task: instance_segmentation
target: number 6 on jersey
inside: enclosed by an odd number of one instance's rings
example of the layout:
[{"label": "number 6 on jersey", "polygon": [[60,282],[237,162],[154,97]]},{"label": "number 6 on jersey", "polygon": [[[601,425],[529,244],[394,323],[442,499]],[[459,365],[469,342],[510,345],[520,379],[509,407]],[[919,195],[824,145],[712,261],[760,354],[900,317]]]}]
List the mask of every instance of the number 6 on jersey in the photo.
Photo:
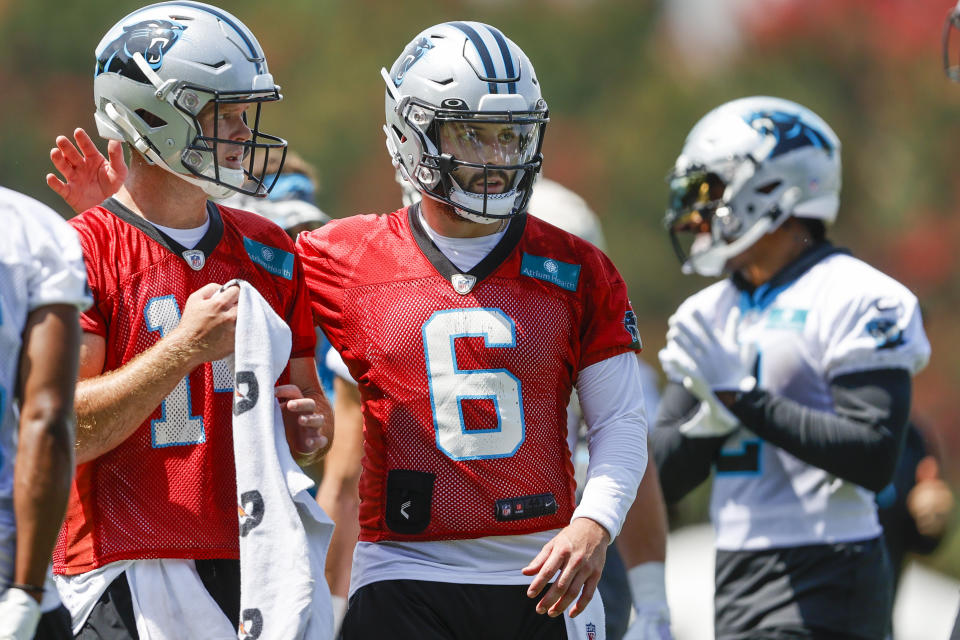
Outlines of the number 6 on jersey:
[{"label": "number 6 on jersey", "polygon": [[[482,337],[486,348],[511,348],[516,346],[516,328],[512,319],[499,309],[469,308],[437,311],[427,320],[422,329],[431,403],[438,448],[453,460],[463,460],[499,458],[513,456],[524,441],[524,422],[520,380],[506,369],[461,370],[457,367],[455,345],[457,337]],[[463,400],[492,400],[497,418],[497,427],[485,429],[467,429],[462,406]]]}]

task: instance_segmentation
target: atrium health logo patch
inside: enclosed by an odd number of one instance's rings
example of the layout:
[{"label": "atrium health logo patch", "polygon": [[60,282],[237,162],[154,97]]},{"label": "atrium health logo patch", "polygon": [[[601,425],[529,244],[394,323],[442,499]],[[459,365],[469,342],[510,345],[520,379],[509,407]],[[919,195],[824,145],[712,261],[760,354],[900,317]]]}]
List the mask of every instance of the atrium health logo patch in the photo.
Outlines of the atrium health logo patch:
[{"label": "atrium health logo patch", "polygon": [[545,281],[570,291],[577,291],[581,265],[568,263],[547,257],[536,256],[524,253],[522,257],[520,272],[523,275]]}]

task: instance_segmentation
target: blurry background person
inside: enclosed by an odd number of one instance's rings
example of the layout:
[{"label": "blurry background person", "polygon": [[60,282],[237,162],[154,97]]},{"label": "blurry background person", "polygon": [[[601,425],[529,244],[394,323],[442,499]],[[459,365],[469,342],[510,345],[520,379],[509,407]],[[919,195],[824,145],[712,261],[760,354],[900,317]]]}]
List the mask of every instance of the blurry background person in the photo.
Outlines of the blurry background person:
[{"label": "blurry background person", "polygon": [[[316,197],[319,186],[318,170],[295,151],[288,150],[285,160],[277,154],[266,156],[263,182],[274,186],[266,197],[256,197],[240,193],[231,197],[223,203],[227,206],[256,213],[270,220],[285,230],[294,242],[300,232],[314,230],[329,221],[330,217],[317,206]],[[321,329],[316,327],[317,344],[315,352],[318,375],[328,398],[332,403],[333,376],[325,364],[326,353],[331,348]]]},{"label": "blurry background person", "polygon": [[264,171],[263,183],[274,185],[265,198],[255,197],[238,193],[223,204],[244,210],[253,211],[269,219],[284,229],[294,241],[301,231],[310,231],[328,222],[331,218],[317,206],[316,199],[319,186],[318,170],[295,151],[288,150],[285,160],[277,154],[267,156]]},{"label": "blurry background person", "polygon": [[0,217],[5,231],[0,236],[0,640],[66,640],[72,637],[69,612],[61,605],[49,571],[52,551],[64,515],[74,466],[74,428],[73,405],[81,333],[77,309],[86,309],[91,302],[79,241],[74,231],[52,210],[30,198],[0,186]]},{"label": "blurry background person", "polygon": [[895,599],[908,554],[928,555],[936,550],[946,533],[954,507],[954,501],[952,493],[940,474],[940,465],[934,454],[929,451],[922,431],[912,422],[907,425],[903,450],[891,483],[877,494],[878,515],[883,531],[884,541],[890,558],[893,577],[893,594]]}]

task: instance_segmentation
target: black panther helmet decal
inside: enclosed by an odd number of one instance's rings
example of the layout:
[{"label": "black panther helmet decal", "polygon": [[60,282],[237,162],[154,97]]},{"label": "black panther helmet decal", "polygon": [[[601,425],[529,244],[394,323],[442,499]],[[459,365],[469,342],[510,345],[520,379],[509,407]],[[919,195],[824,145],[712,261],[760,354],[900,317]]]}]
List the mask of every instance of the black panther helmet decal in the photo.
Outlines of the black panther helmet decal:
[{"label": "black panther helmet decal", "polygon": [[95,76],[108,72],[115,72],[139,82],[147,82],[146,78],[133,60],[133,55],[139,52],[151,68],[156,70],[161,67],[165,53],[177,42],[186,26],[167,20],[151,20],[124,27],[123,34],[106,46],[97,61]]}]

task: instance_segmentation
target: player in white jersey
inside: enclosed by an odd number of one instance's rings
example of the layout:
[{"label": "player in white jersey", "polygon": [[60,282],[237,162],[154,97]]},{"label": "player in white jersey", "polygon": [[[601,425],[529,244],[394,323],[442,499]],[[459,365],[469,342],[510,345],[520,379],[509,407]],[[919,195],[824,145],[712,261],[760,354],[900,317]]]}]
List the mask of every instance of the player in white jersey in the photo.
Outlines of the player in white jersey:
[{"label": "player in white jersey", "polygon": [[0,236],[0,448],[0,640],[55,640],[71,638],[69,615],[59,602],[48,569],[55,540],[64,514],[73,468],[73,399],[80,335],[77,312],[91,304],[80,247],[74,231],[51,209],[21,194],[0,187],[0,217],[5,231]]},{"label": "player in white jersey", "polygon": [[827,124],[804,106],[778,98],[754,97],[729,102],[708,113],[690,132],[670,179],[671,202],[666,221],[685,272],[729,277],[688,298],[671,318],[661,362],[671,382],[665,391],[651,441],[667,501],[677,500],[716,470],[710,507],[717,543],[715,623],[718,640],[757,638],[885,638],[889,630],[890,575],[873,496],[890,481],[901,448],[910,404],[912,376],[926,364],[930,352],[916,298],[904,286],[827,241],[824,229],[838,214],[840,185],[840,142]]}]

